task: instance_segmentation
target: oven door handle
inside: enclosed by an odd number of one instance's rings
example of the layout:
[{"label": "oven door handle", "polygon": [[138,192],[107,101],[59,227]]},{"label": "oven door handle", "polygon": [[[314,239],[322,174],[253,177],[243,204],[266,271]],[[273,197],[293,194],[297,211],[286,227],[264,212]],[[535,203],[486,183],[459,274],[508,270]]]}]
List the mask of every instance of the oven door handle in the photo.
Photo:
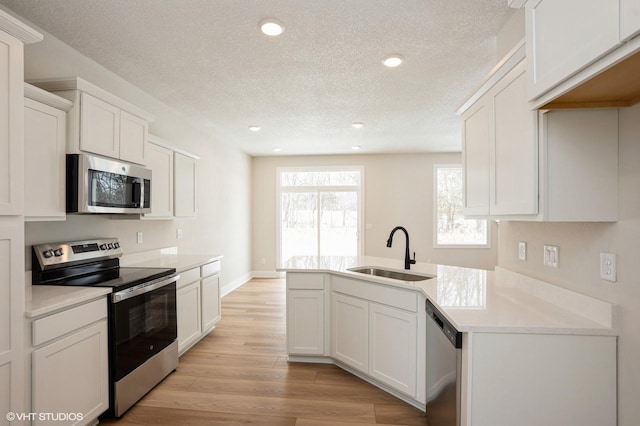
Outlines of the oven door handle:
[{"label": "oven door handle", "polygon": [[175,282],[180,278],[180,275],[174,275],[168,278],[163,278],[123,290],[112,294],[111,298],[113,303],[117,303],[142,294],[159,289]]}]

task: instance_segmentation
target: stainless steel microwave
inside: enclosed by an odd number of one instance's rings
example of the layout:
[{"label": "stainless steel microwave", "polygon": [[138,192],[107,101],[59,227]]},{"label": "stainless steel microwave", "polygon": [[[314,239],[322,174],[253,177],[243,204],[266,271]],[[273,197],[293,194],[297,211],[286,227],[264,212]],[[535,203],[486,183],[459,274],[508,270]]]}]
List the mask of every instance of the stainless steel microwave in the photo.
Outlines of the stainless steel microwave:
[{"label": "stainless steel microwave", "polygon": [[92,213],[115,214],[139,214],[151,212],[151,170],[139,166],[95,156],[84,154],[68,154],[66,158],[66,213],[73,213],[88,214]]}]

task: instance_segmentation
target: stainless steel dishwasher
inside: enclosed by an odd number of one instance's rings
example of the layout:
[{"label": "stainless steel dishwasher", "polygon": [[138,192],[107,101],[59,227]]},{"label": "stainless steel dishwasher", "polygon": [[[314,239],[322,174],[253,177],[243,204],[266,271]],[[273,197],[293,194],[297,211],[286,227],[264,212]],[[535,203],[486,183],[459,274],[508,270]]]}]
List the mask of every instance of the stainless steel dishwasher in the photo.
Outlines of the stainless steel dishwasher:
[{"label": "stainless steel dishwasher", "polygon": [[460,426],[460,400],[461,396],[460,381],[462,346],[462,335],[437,309],[428,299],[426,305],[427,318],[426,325],[426,390],[427,394],[426,403],[426,415],[429,426]]}]

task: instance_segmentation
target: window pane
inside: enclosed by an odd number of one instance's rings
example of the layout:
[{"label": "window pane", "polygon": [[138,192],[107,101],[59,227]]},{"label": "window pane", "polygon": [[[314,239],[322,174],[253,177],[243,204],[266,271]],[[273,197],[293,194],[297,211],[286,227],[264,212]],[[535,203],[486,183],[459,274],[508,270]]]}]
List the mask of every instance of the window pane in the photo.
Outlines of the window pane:
[{"label": "window pane", "polygon": [[281,173],[281,186],[360,186],[360,171],[347,170],[345,171],[289,171]]},{"label": "window pane", "polygon": [[487,220],[465,219],[462,212],[463,202],[462,179],[462,167],[437,167],[437,204],[436,208],[437,222],[436,244],[441,245],[487,245]]},{"label": "window pane", "polygon": [[357,256],[357,233],[358,229],[357,192],[321,192],[320,241],[320,256]]},{"label": "window pane", "polygon": [[281,259],[286,260],[293,256],[312,256],[317,255],[317,210],[318,206],[317,201],[317,194],[313,192],[282,193],[281,216]]}]

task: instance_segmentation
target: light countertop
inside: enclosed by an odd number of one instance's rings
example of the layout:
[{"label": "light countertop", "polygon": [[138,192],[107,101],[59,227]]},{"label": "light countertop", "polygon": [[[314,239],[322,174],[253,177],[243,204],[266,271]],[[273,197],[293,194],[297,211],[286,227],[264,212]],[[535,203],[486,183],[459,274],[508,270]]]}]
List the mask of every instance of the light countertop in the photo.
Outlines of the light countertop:
[{"label": "light countertop", "polygon": [[615,308],[612,304],[587,296],[501,268],[491,271],[417,262],[408,272],[437,276],[424,281],[404,281],[362,274],[348,270],[357,267],[381,267],[405,272],[403,259],[392,259],[372,257],[292,257],[278,271],[295,272],[322,272],[418,291],[435,304],[444,315],[459,331],[466,332],[532,333],[555,334],[616,335],[615,322]]},{"label": "light countertop", "polygon": [[112,288],[69,286],[29,285],[25,287],[25,316],[29,318],[33,318],[48,314],[60,310],[69,308],[75,305],[88,302],[104,296],[112,292]]},{"label": "light countertop", "polygon": [[179,273],[219,260],[224,256],[219,255],[197,254],[157,254],[150,257],[132,257],[121,260],[121,267],[146,267],[169,268],[175,268],[178,274]]}]

